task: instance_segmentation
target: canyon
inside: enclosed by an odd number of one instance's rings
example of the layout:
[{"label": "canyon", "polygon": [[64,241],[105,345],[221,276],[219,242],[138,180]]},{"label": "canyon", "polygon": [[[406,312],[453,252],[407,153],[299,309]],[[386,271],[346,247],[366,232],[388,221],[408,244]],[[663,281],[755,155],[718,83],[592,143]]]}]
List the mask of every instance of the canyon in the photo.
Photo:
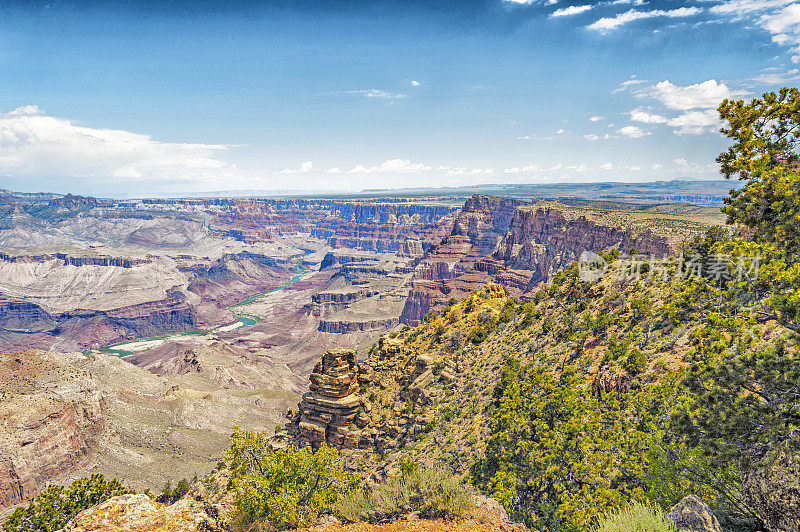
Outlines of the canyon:
[{"label": "canyon", "polygon": [[[207,472],[222,453],[233,426],[272,433],[302,394],[301,406],[288,420],[286,441],[322,442],[382,452],[401,446],[406,436],[424,429],[426,419],[379,431],[367,399],[353,394],[378,372],[406,369],[395,377],[410,402],[424,407],[432,367],[423,357],[409,367],[409,353],[383,334],[423,322],[426,314],[490,283],[501,283],[515,298],[530,299],[538,287],[584,252],[616,249],[656,255],[675,252],[685,239],[722,219],[712,208],[683,205],[627,206],[593,202],[529,201],[478,194],[463,199],[445,195],[432,197],[188,199],[109,200],[55,195],[23,195],[0,193],[0,354],[0,392],[9,422],[0,431],[1,508],[21,503],[49,483],[93,472],[124,476],[134,488],[159,490],[165,481]],[[457,375],[459,363],[443,368],[441,377]]]}]

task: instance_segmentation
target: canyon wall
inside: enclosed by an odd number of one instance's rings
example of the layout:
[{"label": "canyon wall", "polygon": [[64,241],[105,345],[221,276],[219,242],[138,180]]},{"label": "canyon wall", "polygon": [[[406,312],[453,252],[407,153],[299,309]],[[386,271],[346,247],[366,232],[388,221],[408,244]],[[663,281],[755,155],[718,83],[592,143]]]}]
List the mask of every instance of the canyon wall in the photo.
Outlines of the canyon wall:
[{"label": "canyon wall", "polygon": [[0,508],[20,503],[32,497],[52,479],[66,475],[83,466],[96,450],[105,429],[104,402],[93,375],[87,371],[73,368],[65,369],[42,353],[28,352],[0,355],[0,417],[4,420],[0,431]]},{"label": "canyon wall", "polygon": [[418,262],[414,270],[411,289],[401,317],[401,322],[414,325],[419,324],[426,313],[442,307],[450,297],[458,299],[489,282],[499,282],[507,286],[518,297],[527,297],[537,286],[577,259],[583,251],[600,251],[615,247],[627,253],[632,247],[642,254],[662,255],[672,251],[668,240],[647,230],[637,231],[628,228],[605,225],[588,219],[579,213],[563,211],[553,207],[537,206],[514,200],[475,195],[467,202],[455,221],[451,233],[437,245],[432,246]]},{"label": "canyon wall", "polygon": [[219,214],[211,230],[217,234],[250,243],[269,241],[281,235],[305,232],[324,241],[332,248],[345,248],[373,252],[391,252],[409,255],[420,255],[431,245],[446,235],[457,209],[452,207],[437,205],[408,204],[400,202],[377,202],[366,203],[329,200],[283,200],[266,199],[262,200],[233,200],[228,210]]}]

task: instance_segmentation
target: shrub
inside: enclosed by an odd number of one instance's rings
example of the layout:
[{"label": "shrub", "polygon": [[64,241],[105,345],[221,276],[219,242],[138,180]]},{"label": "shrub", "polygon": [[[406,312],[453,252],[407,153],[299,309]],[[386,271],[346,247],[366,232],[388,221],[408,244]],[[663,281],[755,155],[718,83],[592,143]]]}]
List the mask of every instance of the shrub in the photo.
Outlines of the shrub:
[{"label": "shrub", "polygon": [[634,348],[629,352],[623,365],[625,370],[632,375],[637,375],[645,371],[648,366],[648,361],[647,356],[638,349]]},{"label": "shrub", "polygon": [[235,523],[239,528],[249,530],[270,527],[281,529],[294,528],[305,525],[333,508],[339,496],[357,488],[360,483],[360,478],[345,469],[343,461],[338,451],[325,445],[315,452],[304,449],[271,450],[265,434],[241,430],[237,427],[230,437],[231,446],[226,456],[232,463],[233,474],[231,484],[237,511]]},{"label": "shrub", "polygon": [[475,345],[480,345],[488,336],[488,331],[481,327],[479,327],[472,331],[472,332],[469,336],[469,341]]},{"label": "shrub", "polygon": [[341,498],[337,506],[339,515],[349,521],[364,521],[377,522],[398,517],[411,512],[419,512],[422,518],[433,518],[454,519],[468,516],[472,508],[473,490],[441,467],[428,468],[420,464],[405,462],[401,463],[401,476],[392,478],[369,491],[352,492]]},{"label": "shrub", "polygon": [[657,507],[636,502],[628,507],[613,514],[602,517],[599,525],[594,532],[674,532],[675,528],[673,524],[668,521],[663,511]]},{"label": "shrub", "polygon": [[4,532],[51,532],[62,529],[66,523],[81,511],[100,503],[114,496],[132,493],[128,490],[116,479],[106,481],[102,475],[96,474],[89,477],[85,477],[74,481],[68,488],[58,485],[50,485],[45,490],[32,500],[26,508],[18,507],[4,524],[2,528]]}]

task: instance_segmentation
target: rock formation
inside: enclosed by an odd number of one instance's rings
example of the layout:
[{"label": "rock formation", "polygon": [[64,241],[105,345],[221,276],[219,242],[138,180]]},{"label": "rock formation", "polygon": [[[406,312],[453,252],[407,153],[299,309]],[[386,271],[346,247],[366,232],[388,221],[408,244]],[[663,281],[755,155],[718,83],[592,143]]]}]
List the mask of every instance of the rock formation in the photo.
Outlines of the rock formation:
[{"label": "rock formation", "polygon": [[364,404],[364,400],[359,396],[358,371],[355,351],[351,349],[334,349],[328,351],[316,365],[310,377],[311,384],[310,391],[304,395],[299,407],[299,417],[297,424],[299,435],[312,445],[316,446],[323,442],[333,446],[357,446],[360,439],[361,433],[352,427],[359,410]]},{"label": "rock formation", "polygon": [[104,402],[92,373],[74,368],[65,372],[43,354],[30,351],[0,355],[0,419],[4,420],[0,433],[0,508],[20,503],[32,497],[53,478],[72,472],[82,466],[97,449],[98,443],[105,429]]},{"label": "rock formation", "polygon": [[626,251],[635,247],[639,253],[661,256],[672,250],[666,237],[653,234],[649,230],[636,231],[592,221],[583,216],[567,216],[566,212],[547,206],[539,207],[516,200],[477,195],[467,201],[455,221],[451,233],[437,245],[431,247],[419,261],[414,270],[411,289],[400,321],[412,325],[419,324],[427,312],[441,308],[447,300],[453,297],[458,299],[490,282],[499,282],[507,286],[516,297],[526,297],[538,284],[546,281],[555,273],[576,260],[583,251],[601,251],[613,247]]},{"label": "rock formation", "polygon": [[685,497],[669,511],[667,519],[673,522],[677,532],[722,532],[719,522],[710,509],[702,500],[692,494]]},{"label": "rock formation", "polygon": [[143,494],[130,494],[113,497],[98,505],[81,512],[66,525],[64,532],[151,532],[160,531],[181,532],[220,532],[227,529],[210,508],[202,502],[186,498],[168,506],[157,502]]}]

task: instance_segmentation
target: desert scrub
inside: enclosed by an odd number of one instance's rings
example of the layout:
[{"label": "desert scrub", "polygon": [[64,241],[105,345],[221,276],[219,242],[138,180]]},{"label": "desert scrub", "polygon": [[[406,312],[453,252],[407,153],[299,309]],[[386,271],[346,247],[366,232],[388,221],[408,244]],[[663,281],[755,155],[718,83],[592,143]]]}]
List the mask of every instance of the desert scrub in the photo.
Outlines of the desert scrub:
[{"label": "desert scrub", "polygon": [[636,502],[630,506],[615,513],[602,517],[598,526],[593,532],[675,532],[675,528],[673,524],[668,521],[663,511],[656,506],[649,505]]},{"label": "desert scrub", "polygon": [[62,529],[70,519],[83,510],[105,501],[114,496],[134,493],[127,489],[116,479],[108,481],[100,474],[95,474],[74,481],[68,488],[58,485],[50,485],[40,494],[33,499],[27,507],[18,507],[2,526],[3,532],[50,532]]},{"label": "desert scrub", "polygon": [[473,490],[441,467],[426,467],[415,463],[414,467],[404,467],[400,476],[392,478],[370,490],[352,492],[342,497],[337,504],[338,514],[345,519],[352,522],[362,521],[377,522],[418,511],[421,517],[430,518],[456,519],[469,516],[472,509]]},{"label": "desert scrub", "polygon": [[341,494],[356,490],[361,479],[346,469],[340,454],[336,449],[323,445],[315,452],[297,448],[272,451],[264,434],[242,430],[236,427],[230,437],[231,445],[226,457],[230,462],[233,473],[230,487],[234,495],[236,515],[232,524],[234,530],[267,530],[296,528],[308,524],[333,508]]}]

